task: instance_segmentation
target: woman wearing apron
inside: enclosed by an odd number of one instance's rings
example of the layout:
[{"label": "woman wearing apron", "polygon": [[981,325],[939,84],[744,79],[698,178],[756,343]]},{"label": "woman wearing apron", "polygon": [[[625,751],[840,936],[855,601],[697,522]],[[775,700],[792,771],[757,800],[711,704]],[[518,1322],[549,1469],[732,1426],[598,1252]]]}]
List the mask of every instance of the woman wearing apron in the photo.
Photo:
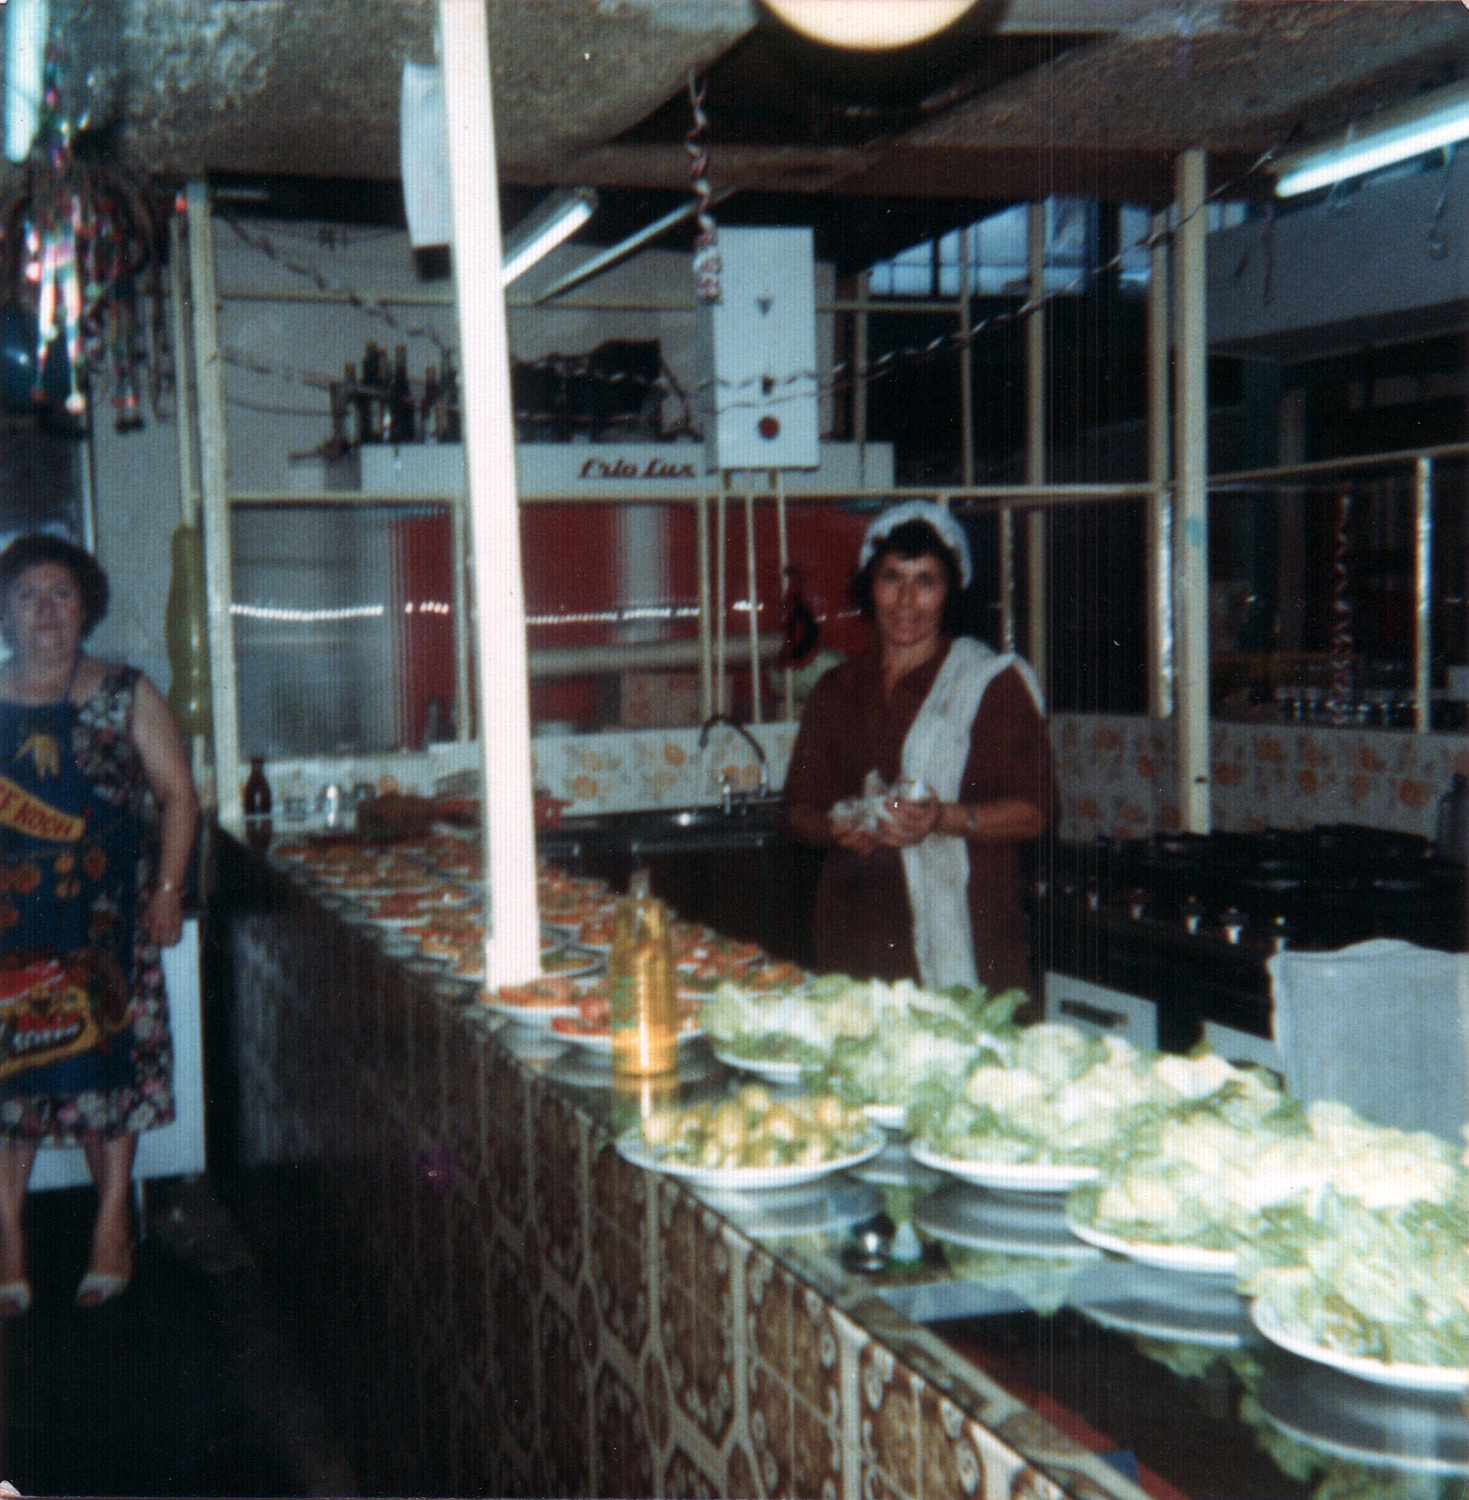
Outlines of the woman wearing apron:
[{"label": "woman wearing apron", "polygon": [[80,645],[107,607],[107,579],[91,555],[53,536],[18,538],[0,557],[0,626],[13,655],[0,669],[0,997],[0,1172],[0,1315],[17,1316],[31,1305],[22,1212],[35,1151],[42,1142],[83,1147],[100,1196],[89,1267],[76,1296],[81,1306],[98,1306],[126,1288],[132,1272],[129,1190],[138,1132],[172,1121],[171,1049],[158,948],[178,942],[182,923],[181,891],[197,825],[197,803],[182,739],[164,700],[141,672],[86,656]]}]

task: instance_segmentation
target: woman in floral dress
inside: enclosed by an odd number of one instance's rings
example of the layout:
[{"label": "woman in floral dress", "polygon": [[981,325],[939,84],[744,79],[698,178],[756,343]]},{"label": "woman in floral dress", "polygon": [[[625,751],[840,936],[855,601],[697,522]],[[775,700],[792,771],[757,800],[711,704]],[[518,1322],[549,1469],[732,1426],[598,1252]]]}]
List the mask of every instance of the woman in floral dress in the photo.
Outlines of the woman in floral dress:
[{"label": "woman in floral dress", "polygon": [[31,1167],[41,1142],[83,1147],[100,1196],[89,1266],[76,1297],[81,1306],[97,1306],[123,1291],[131,1275],[130,1183],[138,1132],[172,1121],[171,1047],[158,948],[178,942],[182,923],[182,894],[199,812],[182,737],[162,696],[139,671],[85,655],[81,642],[106,610],[107,577],[89,553],[53,536],[36,534],[15,540],[0,557],[0,627],[13,654],[0,670],[0,976],[30,1004],[32,963],[61,960],[68,974],[90,974],[89,1003],[76,1008],[92,1017],[67,1056],[43,1049],[65,1026],[47,1031],[34,1015],[0,1026],[0,1315],[17,1316],[31,1304],[22,1215]]}]

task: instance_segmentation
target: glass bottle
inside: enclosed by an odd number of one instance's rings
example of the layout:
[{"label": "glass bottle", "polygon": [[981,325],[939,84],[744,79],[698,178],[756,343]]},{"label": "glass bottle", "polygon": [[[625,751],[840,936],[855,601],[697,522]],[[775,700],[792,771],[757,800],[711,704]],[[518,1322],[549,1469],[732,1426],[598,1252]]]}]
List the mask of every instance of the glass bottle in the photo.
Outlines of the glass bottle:
[{"label": "glass bottle", "polygon": [[273,801],[271,789],[265,773],[263,756],[253,756],[250,761],[251,769],[243,789],[243,798],[246,841],[252,848],[261,849],[268,847],[273,831],[272,811]]},{"label": "glass bottle", "polygon": [[401,344],[396,347],[388,404],[388,427],[387,440],[396,445],[415,442],[416,411],[408,372],[406,346]]},{"label": "glass bottle", "polygon": [[635,876],[632,886],[634,892],[617,905],[609,964],[610,1019],[614,1074],[625,1078],[671,1075],[677,1071],[676,985],[667,910],[662,902],[646,894],[646,876],[640,883]]},{"label": "glass bottle", "polygon": [[442,392],[445,417],[438,439],[443,442],[458,443],[462,441],[462,422],[459,380],[451,352],[445,351]]}]

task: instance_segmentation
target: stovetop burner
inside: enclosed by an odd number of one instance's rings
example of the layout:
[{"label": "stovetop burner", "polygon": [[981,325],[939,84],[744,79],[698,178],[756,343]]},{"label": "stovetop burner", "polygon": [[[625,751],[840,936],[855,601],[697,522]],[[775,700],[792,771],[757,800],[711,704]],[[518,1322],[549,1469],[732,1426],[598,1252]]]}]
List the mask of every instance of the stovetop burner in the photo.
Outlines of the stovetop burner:
[{"label": "stovetop burner", "polygon": [[1258,833],[1162,834],[1143,840],[1060,846],[1037,888],[1042,961],[1098,982],[1161,1000],[1174,993],[1246,1003],[1258,1019],[1263,1004],[1268,1012],[1267,956],[1285,946],[1327,950],[1381,936],[1452,950],[1466,947],[1466,871],[1437,856],[1427,839],[1346,824],[1303,830],[1265,830]]}]

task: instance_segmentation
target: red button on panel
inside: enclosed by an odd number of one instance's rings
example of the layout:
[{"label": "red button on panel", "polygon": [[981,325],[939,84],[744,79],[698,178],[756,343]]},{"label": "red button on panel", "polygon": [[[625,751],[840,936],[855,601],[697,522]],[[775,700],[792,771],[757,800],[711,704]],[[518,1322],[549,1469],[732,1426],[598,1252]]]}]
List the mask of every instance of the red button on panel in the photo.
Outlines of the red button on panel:
[{"label": "red button on panel", "polygon": [[777,418],[772,415],[765,415],[759,420],[757,429],[761,437],[767,440],[771,440],[777,437],[780,431],[780,424]]}]

